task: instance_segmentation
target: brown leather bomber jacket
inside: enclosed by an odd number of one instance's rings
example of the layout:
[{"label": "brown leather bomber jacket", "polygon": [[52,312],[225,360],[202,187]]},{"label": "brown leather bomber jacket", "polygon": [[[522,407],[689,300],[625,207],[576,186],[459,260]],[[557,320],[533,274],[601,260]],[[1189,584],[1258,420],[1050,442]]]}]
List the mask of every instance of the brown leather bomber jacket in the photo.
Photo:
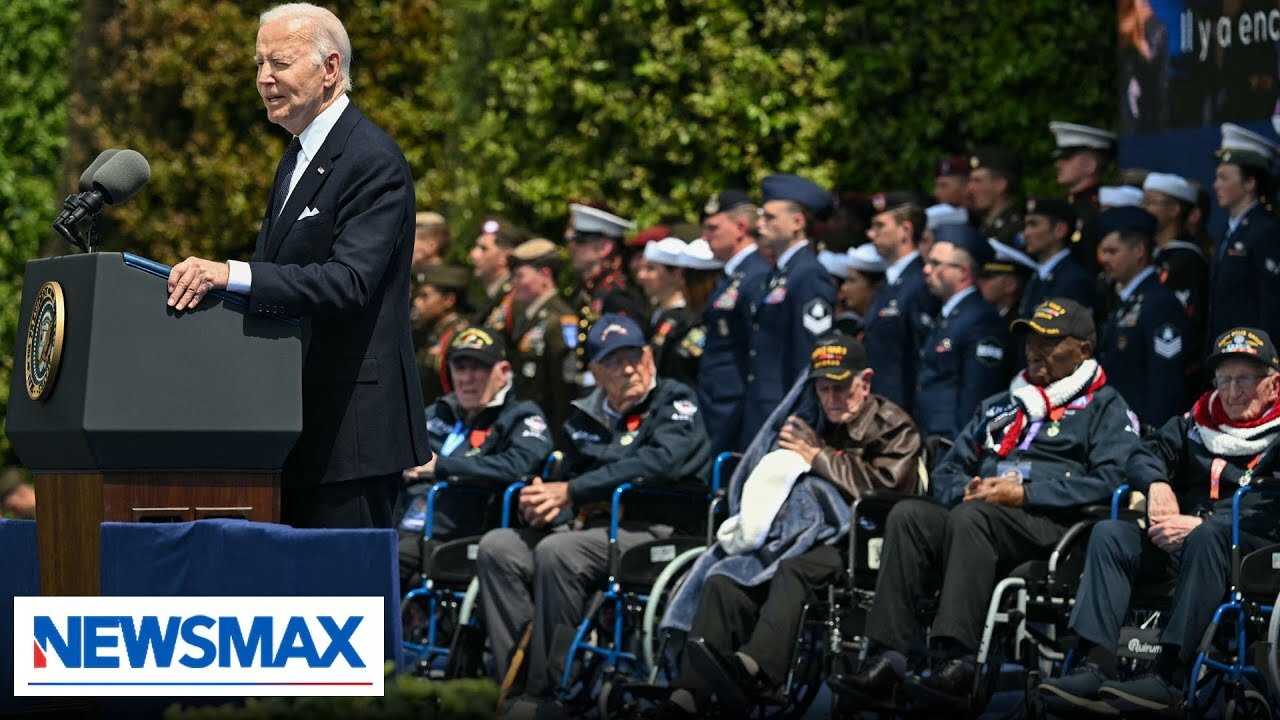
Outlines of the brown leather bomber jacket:
[{"label": "brown leather bomber jacket", "polygon": [[915,493],[921,445],[921,438],[913,421],[907,413],[889,400],[874,394],[868,396],[862,407],[848,423],[828,427],[822,438],[824,446],[812,462],[812,472],[830,481],[850,500],[866,492],[883,489]]}]

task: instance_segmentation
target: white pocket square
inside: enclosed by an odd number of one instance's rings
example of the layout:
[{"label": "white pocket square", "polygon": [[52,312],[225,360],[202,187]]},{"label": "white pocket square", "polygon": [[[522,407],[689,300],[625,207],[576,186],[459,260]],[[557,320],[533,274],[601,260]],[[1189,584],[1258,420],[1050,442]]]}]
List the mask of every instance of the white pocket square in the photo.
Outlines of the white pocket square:
[{"label": "white pocket square", "polygon": [[319,213],[318,209],[307,207],[298,217],[299,220],[308,218],[315,215]]}]

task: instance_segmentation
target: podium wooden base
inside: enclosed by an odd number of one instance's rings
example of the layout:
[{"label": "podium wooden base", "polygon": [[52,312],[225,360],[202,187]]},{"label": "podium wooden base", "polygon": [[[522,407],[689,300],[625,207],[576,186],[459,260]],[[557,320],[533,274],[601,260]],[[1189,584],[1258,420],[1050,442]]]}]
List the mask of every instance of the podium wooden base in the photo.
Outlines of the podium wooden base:
[{"label": "podium wooden base", "polygon": [[35,475],[37,535],[39,547],[41,588],[44,595],[99,595],[100,522],[179,522],[213,518],[238,518],[261,522],[280,522],[280,473],[217,471],[115,471],[107,472]]}]

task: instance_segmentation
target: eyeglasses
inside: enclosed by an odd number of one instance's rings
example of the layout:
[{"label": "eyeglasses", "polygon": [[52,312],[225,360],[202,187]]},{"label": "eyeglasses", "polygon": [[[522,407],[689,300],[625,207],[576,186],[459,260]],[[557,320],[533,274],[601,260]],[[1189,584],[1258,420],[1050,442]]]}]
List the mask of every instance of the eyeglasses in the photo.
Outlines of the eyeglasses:
[{"label": "eyeglasses", "polygon": [[639,364],[643,356],[643,350],[639,348],[629,348],[615,351],[598,361],[601,366],[610,371],[615,371],[627,366],[635,366]]},{"label": "eyeglasses", "polygon": [[1212,383],[1215,388],[1219,390],[1226,390],[1233,386],[1245,391],[1250,391],[1256,388],[1259,383],[1267,376],[1265,375],[1245,375],[1247,376],[1227,377],[1214,377]]}]

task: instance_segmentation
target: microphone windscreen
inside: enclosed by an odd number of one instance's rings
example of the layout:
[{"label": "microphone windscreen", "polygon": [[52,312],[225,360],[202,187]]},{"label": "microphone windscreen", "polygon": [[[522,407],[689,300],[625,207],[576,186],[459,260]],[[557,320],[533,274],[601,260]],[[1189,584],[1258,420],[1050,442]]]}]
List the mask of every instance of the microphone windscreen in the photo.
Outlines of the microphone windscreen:
[{"label": "microphone windscreen", "polygon": [[93,186],[102,193],[107,204],[121,204],[127,201],[149,181],[151,172],[148,161],[139,153],[130,149],[120,151],[104,163],[93,178]]},{"label": "microphone windscreen", "polygon": [[82,193],[92,190],[94,177],[98,170],[109,160],[121,150],[118,149],[106,149],[101,152],[83,172],[79,179],[78,187],[78,191]]}]

